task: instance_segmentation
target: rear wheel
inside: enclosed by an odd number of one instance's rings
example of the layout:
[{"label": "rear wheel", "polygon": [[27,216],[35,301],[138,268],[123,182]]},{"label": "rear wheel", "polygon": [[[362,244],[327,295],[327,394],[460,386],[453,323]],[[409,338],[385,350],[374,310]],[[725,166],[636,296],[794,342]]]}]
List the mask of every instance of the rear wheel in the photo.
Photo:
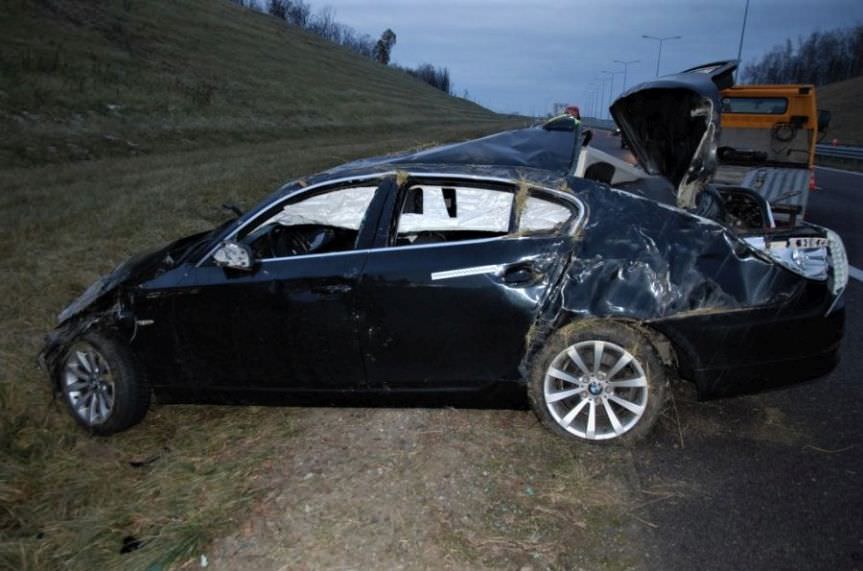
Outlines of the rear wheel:
[{"label": "rear wheel", "polygon": [[126,429],[142,420],[149,406],[150,391],[129,348],[120,340],[111,335],[100,333],[88,333],[73,343],[62,360],[59,373],[58,385],[69,410],[76,422],[94,434],[109,435]]},{"label": "rear wheel", "polygon": [[649,432],[662,410],[667,382],[663,365],[650,341],[636,329],[618,323],[601,322],[586,324],[575,324],[561,329],[551,336],[545,346],[537,355],[531,368],[529,394],[532,407],[543,424],[556,433],[575,440],[599,444],[626,444],[639,440]]}]

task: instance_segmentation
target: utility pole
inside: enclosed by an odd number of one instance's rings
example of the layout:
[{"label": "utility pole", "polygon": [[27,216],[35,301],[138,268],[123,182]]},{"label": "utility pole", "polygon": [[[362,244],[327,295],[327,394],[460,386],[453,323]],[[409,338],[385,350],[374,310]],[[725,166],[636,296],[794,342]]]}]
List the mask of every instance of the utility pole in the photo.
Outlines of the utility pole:
[{"label": "utility pole", "polygon": [[625,92],[627,84],[627,75],[628,65],[638,63],[640,63],[640,60],[630,60],[626,61],[620,60],[614,60],[614,63],[620,64],[624,66],[623,77],[623,86],[621,92]]},{"label": "utility pole", "polygon": [[641,36],[645,39],[649,39],[653,40],[658,41],[658,53],[656,71],[656,77],[660,76],[659,75],[662,50],[662,46],[665,41],[673,40],[682,39],[682,36],[657,37],[644,34]]}]

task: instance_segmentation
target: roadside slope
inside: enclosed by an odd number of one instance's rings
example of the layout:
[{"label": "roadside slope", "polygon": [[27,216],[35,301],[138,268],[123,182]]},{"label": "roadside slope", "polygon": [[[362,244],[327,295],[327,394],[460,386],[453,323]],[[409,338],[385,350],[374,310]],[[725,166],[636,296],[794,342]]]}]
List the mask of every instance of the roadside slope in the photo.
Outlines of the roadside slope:
[{"label": "roadside slope", "polygon": [[837,138],[840,145],[863,145],[863,115],[860,111],[860,102],[863,97],[863,75],[848,80],[831,84],[817,88],[816,92],[818,107],[832,111],[832,120],[824,142],[829,142]]},{"label": "roadside slope", "polygon": [[152,153],[291,137],[320,130],[383,132],[431,123],[478,123],[498,121],[501,117],[471,102],[448,95],[394,69],[388,68],[269,16],[220,0],[179,0],[175,2],[138,2],[114,0],[48,0],[5,3],[0,29],[0,127],[7,135],[0,140],[0,167]]}]

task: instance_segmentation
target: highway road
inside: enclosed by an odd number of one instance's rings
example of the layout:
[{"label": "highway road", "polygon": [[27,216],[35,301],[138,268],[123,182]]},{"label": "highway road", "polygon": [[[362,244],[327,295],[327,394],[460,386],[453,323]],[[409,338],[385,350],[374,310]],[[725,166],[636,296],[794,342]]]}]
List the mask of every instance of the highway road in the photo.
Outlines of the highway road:
[{"label": "highway road", "polygon": [[[646,551],[653,569],[863,569],[863,342],[863,271],[851,280],[845,295],[847,322],[840,366],[826,378],[759,395],[703,402],[682,395],[654,438],[633,450],[634,485],[643,496],[643,507],[634,513],[649,527]],[[815,174],[819,190],[810,193],[808,220],[836,230],[844,239],[852,266],[863,269],[863,174],[819,168]],[[603,131],[594,136],[598,147],[620,153],[618,139]]]}]

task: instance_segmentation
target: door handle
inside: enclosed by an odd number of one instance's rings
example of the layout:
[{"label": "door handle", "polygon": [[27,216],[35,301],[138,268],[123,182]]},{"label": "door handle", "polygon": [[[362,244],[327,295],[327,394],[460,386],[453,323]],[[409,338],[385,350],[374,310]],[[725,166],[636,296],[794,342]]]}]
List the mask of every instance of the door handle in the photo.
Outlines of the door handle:
[{"label": "door handle", "polygon": [[502,281],[507,284],[518,285],[535,282],[543,277],[543,273],[531,262],[514,264],[506,267],[502,275]]},{"label": "door handle", "polygon": [[331,284],[327,285],[316,286],[311,289],[312,293],[324,294],[330,294],[328,295],[337,294],[347,293],[352,290],[352,286],[348,284]]}]

